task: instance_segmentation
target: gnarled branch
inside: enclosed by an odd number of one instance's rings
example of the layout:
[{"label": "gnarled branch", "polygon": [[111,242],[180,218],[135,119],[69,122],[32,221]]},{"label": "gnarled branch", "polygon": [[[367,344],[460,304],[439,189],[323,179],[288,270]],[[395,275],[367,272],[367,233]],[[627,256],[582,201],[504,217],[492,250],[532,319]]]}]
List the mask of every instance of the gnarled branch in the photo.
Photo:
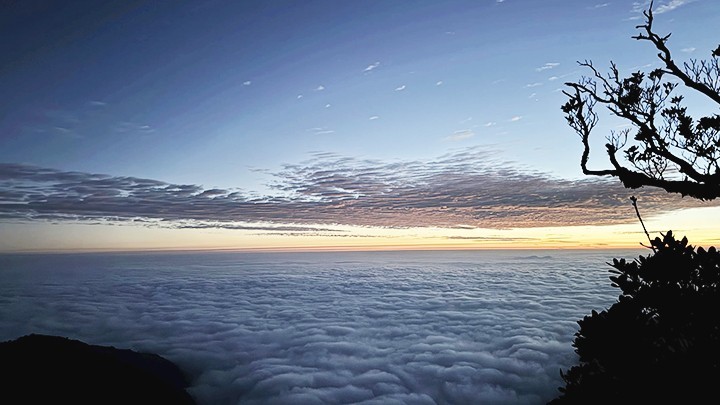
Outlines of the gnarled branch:
[{"label": "gnarled branch", "polygon": [[[653,32],[653,15],[651,9],[645,12],[646,23],[636,27],[644,31],[632,38],[651,41],[660,52],[658,56],[666,66],[648,73],[636,72],[626,78],[621,78],[617,66],[611,63],[611,72],[604,76],[588,61],[578,63],[591,71],[592,75],[574,83],[565,83],[571,90],[562,92],[569,98],[562,108],[569,126],[580,136],[583,146],[580,165],[584,175],[617,176],[626,188],[637,188],[645,186],[660,187],[670,192],[705,200],[710,200],[720,197],[720,115],[716,114],[694,120],[687,112],[682,96],[672,95],[679,83],[666,79],[673,77],[690,89],[701,93],[720,106],[720,47],[713,52],[710,61],[692,61],[684,64],[685,70],[680,69],[674,61],[666,44],[670,35],[661,36]],[[598,116],[594,109],[598,105],[603,105],[614,115],[630,122],[637,132],[629,146],[615,131],[609,136],[606,151],[611,168],[599,170],[589,169],[590,149],[590,136],[598,121]],[[624,140],[628,137],[629,130],[619,132]]]}]

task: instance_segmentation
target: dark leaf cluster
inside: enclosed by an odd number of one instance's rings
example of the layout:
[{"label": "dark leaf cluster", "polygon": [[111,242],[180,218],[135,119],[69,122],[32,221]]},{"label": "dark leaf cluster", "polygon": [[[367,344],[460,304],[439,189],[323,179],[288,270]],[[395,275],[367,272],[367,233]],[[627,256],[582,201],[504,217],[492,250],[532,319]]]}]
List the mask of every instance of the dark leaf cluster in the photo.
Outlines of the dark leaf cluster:
[{"label": "dark leaf cluster", "polygon": [[562,375],[566,385],[560,389],[563,395],[550,403],[556,404],[579,403],[700,403],[703,398],[716,396],[716,382],[720,380],[720,253],[713,247],[706,250],[689,245],[687,239],[678,240],[669,232],[662,237],[651,240],[652,254],[631,261],[613,259],[611,284],[621,290],[618,301],[608,309],[600,312],[594,311],[578,323],[580,327],[573,344],[579,357],[579,364]]}]

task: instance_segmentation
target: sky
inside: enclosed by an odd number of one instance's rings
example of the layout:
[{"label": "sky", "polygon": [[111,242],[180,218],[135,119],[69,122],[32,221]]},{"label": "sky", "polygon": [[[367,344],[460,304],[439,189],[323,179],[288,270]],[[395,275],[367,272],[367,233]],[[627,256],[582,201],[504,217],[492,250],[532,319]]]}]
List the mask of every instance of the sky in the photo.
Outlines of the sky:
[{"label": "sky", "polygon": [[[671,229],[698,244],[716,244],[720,219],[718,204],[685,199],[656,190],[629,191],[611,180],[584,177],[578,165],[582,145],[561,114],[563,82],[578,80],[584,72],[576,61],[589,59],[604,69],[612,59],[625,74],[660,65],[648,44],[631,39],[648,3],[635,1],[505,0],[445,1],[147,1],[29,1],[3,2],[0,8],[0,165],[0,251],[187,249],[333,250],[338,249],[572,248],[637,246],[645,238],[628,198],[636,194],[647,226],[654,235]],[[706,58],[717,45],[720,5],[710,0],[666,0],[655,2],[657,32],[674,33],[669,43],[677,59]],[[623,123],[604,115],[596,132],[597,143]],[[590,166],[600,168],[607,162],[595,154]]]}]

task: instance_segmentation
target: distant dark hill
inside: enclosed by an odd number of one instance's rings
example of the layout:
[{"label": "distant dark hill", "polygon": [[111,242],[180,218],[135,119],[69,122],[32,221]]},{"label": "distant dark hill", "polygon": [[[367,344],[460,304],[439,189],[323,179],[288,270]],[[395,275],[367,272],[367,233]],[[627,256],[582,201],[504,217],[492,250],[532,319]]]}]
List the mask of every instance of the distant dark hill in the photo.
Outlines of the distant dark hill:
[{"label": "distant dark hill", "polygon": [[31,334],[12,341],[0,343],[0,403],[113,403],[194,404],[193,400],[185,390],[187,384],[181,370],[171,362],[157,355],[107,347],[86,344],[80,341],[54,336]]}]

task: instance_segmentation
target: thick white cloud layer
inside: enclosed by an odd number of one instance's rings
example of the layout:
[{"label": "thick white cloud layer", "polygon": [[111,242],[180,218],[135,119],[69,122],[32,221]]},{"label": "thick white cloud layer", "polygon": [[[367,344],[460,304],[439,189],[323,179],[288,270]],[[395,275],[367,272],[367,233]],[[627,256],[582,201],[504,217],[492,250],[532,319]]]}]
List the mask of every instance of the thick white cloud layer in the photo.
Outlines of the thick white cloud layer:
[{"label": "thick white cloud layer", "polygon": [[577,320],[592,310],[607,307],[617,294],[608,283],[606,262],[612,253],[551,252],[548,256],[529,256],[514,252],[229,254],[6,255],[0,257],[0,339],[7,340],[32,332],[62,335],[90,342],[155,352],[175,361],[192,379],[191,393],[202,404],[293,404],[455,404],[474,403],[541,404],[554,397],[561,382],[559,371],[576,362],[571,343]]}]

